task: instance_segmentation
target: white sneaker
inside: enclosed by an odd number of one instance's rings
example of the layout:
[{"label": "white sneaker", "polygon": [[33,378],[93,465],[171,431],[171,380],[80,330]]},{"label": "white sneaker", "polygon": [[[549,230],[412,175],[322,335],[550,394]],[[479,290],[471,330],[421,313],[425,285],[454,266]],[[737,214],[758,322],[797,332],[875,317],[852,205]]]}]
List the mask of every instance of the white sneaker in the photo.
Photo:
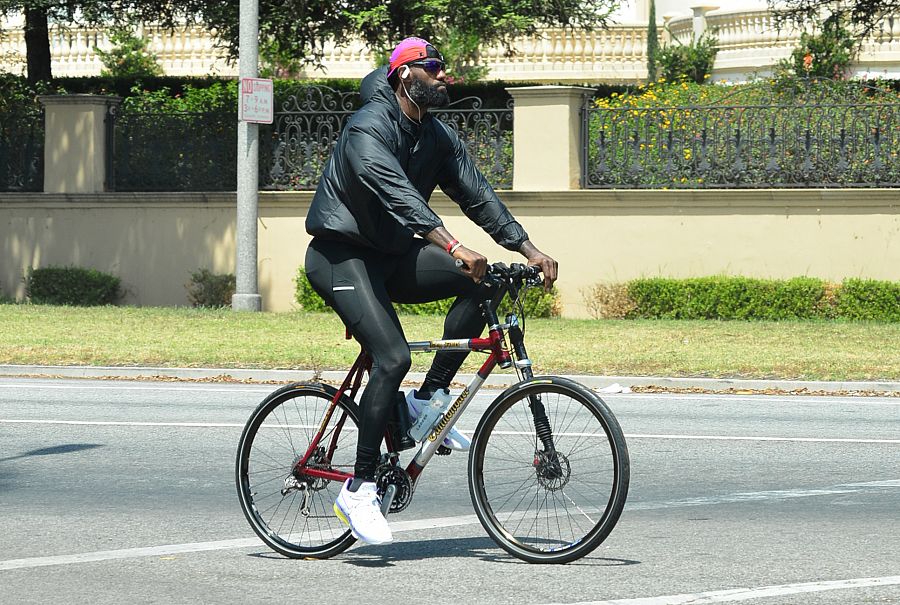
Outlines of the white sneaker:
[{"label": "white sneaker", "polygon": [[[468,451],[471,444],[471,439],[453,426],[443,441],[443,445],[452,450],[461,451]],[[417,391],[414,389],[408,392],[406,398],[411,423],[414,423],[423,407],[430,401],[427,399],[419,399],[416,395]]]},{"label": "white sneaker", "polygon": [[333,507],[336,516],[350,527],[354,536],[369,544],[387,544],[392,542],[392,534],[387,521],[381,511],[375,482],[364,482],[356,492],[350,492],[348,488],[352,479],[347,479]]}]

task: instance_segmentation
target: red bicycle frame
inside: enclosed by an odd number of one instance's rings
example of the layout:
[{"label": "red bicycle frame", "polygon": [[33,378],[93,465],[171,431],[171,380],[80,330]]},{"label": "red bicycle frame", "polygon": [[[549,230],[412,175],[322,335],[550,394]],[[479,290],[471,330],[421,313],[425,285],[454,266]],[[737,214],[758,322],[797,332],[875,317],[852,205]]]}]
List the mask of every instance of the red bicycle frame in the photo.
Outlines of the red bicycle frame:
[{"label": "red bicycle frame", "polygon": [[[470,383],[444,413],[443,417],[424,441],[416,455],[405,470],[414,483],[456,420],[497,365],[505,368],[511,365],[512,361],[503,330],[496,321],[490,328],[488,338],[480,338],[408,342],[410,351],[425,352],[444,350],[476,352],[489,351],[489,355]],[[341,397],[347,394],[351,400],[355,399],[361,385],[363,373],[371,370],[372,360],[366,350],[362,350],[335,395],[308,449],[294,467],[295,474],[341,482],[353,477],[352,473],[306,466],[309,459],[318,448]],[[343,411],[328,444],[325,459],[331,461],[337,444],[337,440],[348,413]],[[390,430],[385,432],[385,442],[389,452],[396,452]],[[347,339],[351,338],[348,330]]]}]

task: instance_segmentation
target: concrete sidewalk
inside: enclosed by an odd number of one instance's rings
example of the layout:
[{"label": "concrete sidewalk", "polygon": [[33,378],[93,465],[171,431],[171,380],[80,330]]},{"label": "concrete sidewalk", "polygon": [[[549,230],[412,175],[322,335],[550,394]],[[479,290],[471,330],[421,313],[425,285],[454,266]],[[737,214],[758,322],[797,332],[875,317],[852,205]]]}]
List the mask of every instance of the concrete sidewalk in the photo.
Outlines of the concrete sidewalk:
[{"label": "concrete sidewalk", "polygon": [[[179,380],[228,380],[252,382],[289,382],[316,379],[339,383],[346,376],[346,371],[278,370],[222,368],[199,368],[67,366],[0,365],[0,376],[18,377],[102,378]],[[710,378],[694,377],[657,377],[573,375],[569,377],[591,388],[600,389],[614,385],[625,387],[656,387],[662,390],[694,389],[708,391],[802,391],[834,393],[841,392],[866,392],[893,395],[900,393],[900,382],[886,381],[842,381],[838,382]],[[496,371],[487,380],[486,387],[504,388],[518,381],[516,374]],[[408,381],[421,382],[425,373],[413,373],[407,376]],[[472,374],[458,374],[455,382],[468,383],[472,378]]]}]

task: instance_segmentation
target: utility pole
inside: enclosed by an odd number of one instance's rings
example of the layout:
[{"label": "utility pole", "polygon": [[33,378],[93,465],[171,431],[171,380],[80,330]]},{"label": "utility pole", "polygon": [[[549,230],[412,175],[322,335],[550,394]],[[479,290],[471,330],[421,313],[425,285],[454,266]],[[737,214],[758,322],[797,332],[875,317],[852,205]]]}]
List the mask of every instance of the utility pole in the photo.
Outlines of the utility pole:
[{"label": "utility pole", "polygon": [[[239,118],[237,129],[237,189],[236,292],[232,299],[232,308],[236,311],[261,311],[262,300],[258,291],[258,124]],[[241,79],[258,77],[258,0],[239,0],[239,74]]]}]

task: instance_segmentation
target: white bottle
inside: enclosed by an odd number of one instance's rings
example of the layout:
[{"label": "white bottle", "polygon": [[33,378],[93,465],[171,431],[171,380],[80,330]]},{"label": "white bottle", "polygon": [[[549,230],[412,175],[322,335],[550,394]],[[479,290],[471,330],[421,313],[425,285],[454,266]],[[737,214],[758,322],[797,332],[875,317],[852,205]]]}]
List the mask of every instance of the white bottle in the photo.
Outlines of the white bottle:
[{"label": "white bottle", "polygon": [[414,424],[409,430],[409,434],[415,441],[420,442],[424,440],[429,434],[451,402],[451,397],[448,389],[438,389],[420,411]]}]

